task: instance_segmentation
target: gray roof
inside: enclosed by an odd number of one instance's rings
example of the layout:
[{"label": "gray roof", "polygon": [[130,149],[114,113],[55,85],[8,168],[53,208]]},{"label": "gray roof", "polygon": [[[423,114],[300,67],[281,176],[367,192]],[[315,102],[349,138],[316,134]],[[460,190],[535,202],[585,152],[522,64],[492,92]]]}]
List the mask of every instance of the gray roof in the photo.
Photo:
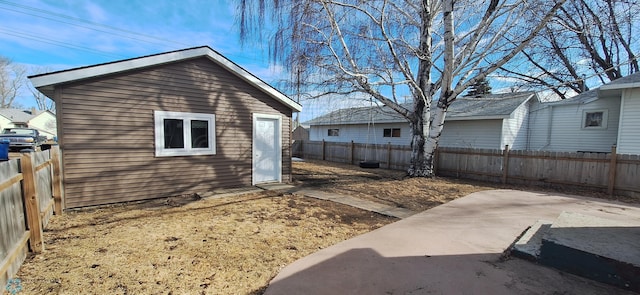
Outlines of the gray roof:
[{"label": "gray roof", "polygon": [[[521,92],[517,93],[492,94],[481,97],[459,97],[452,103],[448,110],[446,120],[468,120],[491,119],[500,119],[509,118],[516,108],[536,95],[536,92]],[[332,125],[355,124],[365,124],[371,121],[375,123],[389,123],[406,122],[405,118],[386,106],[376,106],[372,107],[362,107],[336,110],[303,123],[311,125]],[[404,107],[411,108],[412,104],[405,104]],[[431,105],[435,106],[435,102]]]},{"label": "gray roof", "polygon": [[545,103],[546,104],[552,105],[575,104],[582,104],[591,102],[596,100],[599,99],[599,89],[597,88],[579,94],[577,95],[563,100]]},{"label": "gray roof", "polygon": [[26,123],[34,117],[43,112],[41,111],[36,111],[36,112],[32,114],[28,113],[32,111],[29,110],[13,109],[0,109],[0,116],[2,116],[14,122]]},{"label": "gray roof", "polygon": [[640,72],[633,74],[620,78],[599,87],[603,90],[621,89],[628,88],[636,88],[636,87],[640,88]]},{"label": "gray roof", "polygon": [[569,98],[555,102],[544,103],[546,104],[553,105],[578,104],[582,104],[589,103],[593,101],[597,100],[603,96],[603,93],[615,93],[621,89],[639,87],[640,89],[640,72],[627,76],[623,77],[598,87]]}]

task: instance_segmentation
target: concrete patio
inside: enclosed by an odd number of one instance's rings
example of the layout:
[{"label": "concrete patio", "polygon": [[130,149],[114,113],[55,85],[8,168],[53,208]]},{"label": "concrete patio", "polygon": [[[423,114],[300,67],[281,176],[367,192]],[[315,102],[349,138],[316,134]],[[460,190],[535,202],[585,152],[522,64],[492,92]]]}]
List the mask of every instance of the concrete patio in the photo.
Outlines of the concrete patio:
[{"label": "concrete patio", "polygon": [[552,220],[564,211],[631,223],[640,227],[640,206],[575,196],[508,190],[491,190],[472,194],[407,218],[368,233],[319,251],[287,266],[273,279],[265,294],[628,294],[625,290],[572,275],[516,258],[503,259],[503,253],[526,228],[542,219]]}]

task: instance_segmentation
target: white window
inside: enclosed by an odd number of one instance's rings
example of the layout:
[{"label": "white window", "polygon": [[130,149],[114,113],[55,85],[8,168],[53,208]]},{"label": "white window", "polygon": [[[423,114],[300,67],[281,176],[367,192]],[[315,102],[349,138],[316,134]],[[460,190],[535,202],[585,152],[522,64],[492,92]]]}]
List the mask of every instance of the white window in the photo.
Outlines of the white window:
[{"label": "white window", "polygon": [[607,127],[608,114],[607,110],[584,110],[583,112],[582,129],[606,129]]},{"label": "white window", "polygon": [[215,114],[154,111],[155,131],[155,155],[160,156],[210,155],[216,154],[215,125]]}]

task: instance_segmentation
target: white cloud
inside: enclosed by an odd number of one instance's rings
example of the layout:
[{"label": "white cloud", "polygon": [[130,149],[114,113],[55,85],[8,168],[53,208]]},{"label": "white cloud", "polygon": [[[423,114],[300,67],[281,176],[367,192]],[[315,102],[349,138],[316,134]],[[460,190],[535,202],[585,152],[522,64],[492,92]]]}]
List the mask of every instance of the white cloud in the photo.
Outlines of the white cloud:
[{"label": "white cloud", "polygon": [[88,2],[84,4],[84,9],[87,13],[89,16],[89,20],[100,23],[107,21],[108,21],[109,17],[105,11],[98,5],[93,2]]}]

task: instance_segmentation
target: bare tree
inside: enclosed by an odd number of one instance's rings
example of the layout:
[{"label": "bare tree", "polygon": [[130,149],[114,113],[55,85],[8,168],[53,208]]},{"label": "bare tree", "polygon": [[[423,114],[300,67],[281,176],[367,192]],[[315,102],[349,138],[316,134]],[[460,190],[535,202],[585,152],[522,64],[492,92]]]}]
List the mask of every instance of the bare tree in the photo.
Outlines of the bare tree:
[{"label": "bare tree", "polygon": [[[504,65],[524,49],[553,16],[565,0],[537,1],[407,0],[320,0],[260,1],[239,0],[241,38],[245,38],[259,28],[275,26],[275,33],[270,40],[272,56],[287,65],[293,75],[292,81],[302,81],[302,87],[315,96],[363,93],[392,109],[407,119],[412,130],[410,176],[419,177],[433,177],[433,156],[439,140],[448,108],[462,92]],[[408,93],[413,101],[411,108],[400,103]]]},{"label": "bare tree", "polygon": [[[29,83],[28,87],[31,94],[32,94],[37,106],[38,110],[44,110],[55,111],[55,102],[36,89]],[[34,67],[30,69],[31,75],[42,73],[52,72],[53,70],[48,67]]]},{"label": "bare tree", "polygon": [[[640,55],[640,5],[637,1],[595,0],[569,0],[559,11],[557,15],[547,25],[539,36],[534,40],[539,46],[522,52],[517,65],[509,64],[501,69],[504,74],[519,78],[523,83],[535,88],[552,89],[560,98],[566,98],[568,94],[579,93],[589,90],[586,80],[595,76],[598,84],[605,83],[639,71],[638,53]],[[527,65],[520,64],[522,60],[527,61]]]},{"label": "bare tree", "polygon": [[25,84],[25,68],[15,64],[7,58],[0,56],[0,108],[7,108],[16,107],[16,103],[15,100],[19,93],[20,88]]},{"label": "bare tree", "polygon": [[33,87],[29,87],[29,89],[33,96],[36,102],[37,108],[39,110],[44,110],[55,111],[55,102],[49,98]]}]

